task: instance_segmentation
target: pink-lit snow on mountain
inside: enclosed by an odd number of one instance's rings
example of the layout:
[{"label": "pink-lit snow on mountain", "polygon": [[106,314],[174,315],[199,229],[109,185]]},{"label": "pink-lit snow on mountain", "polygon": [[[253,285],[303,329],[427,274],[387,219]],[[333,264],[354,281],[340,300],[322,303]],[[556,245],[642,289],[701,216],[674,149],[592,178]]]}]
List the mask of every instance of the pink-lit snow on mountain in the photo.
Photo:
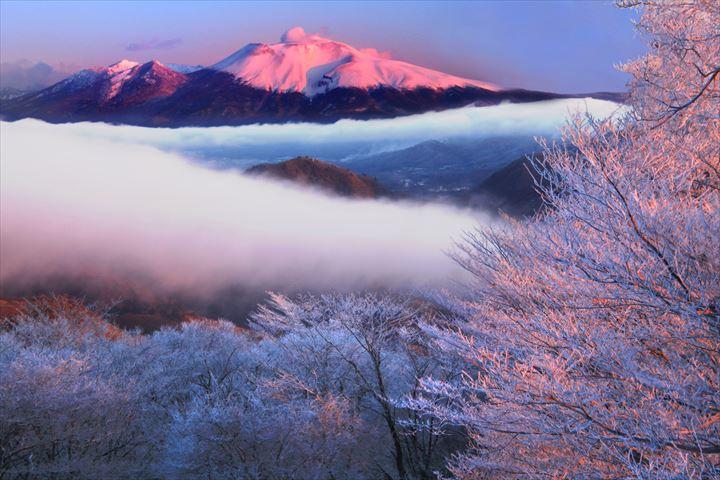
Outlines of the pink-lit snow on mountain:
[{"label": "pink-lit snow on mountain", "polygon": [[99,73],[103,73],[108,76],[108,81],[103,96],[107,101],[113,98],[118,94],[125,83],[131,78],[134,71],[140,64],[140,63],[124,59],[110,66],[99,69]]},{"label": "pink-lit snow on mountain", "polygon": [[65,88],[78,89],[86,87],[100,79],[105,80],[104,87],[101,97],[105,100],[110,100],[118,93],[122,86],[131,76],[133,70],[140,65],[140,63],[125,59],[108,66],[91,68],[82,70],[70,76],[66,79],[53,86],[50,91],[55,92]]},{"label": "pink-lit snow on mountain", "polygon": [[125,59],[124,59],[107,67],[101,67],[98,71],[103,71],[109,75],[113,75],[125,72],[141,64],[141,63]]},{"label": "pink-lit snow on mountain", "polygon": [[[57,93],[63,91],[76,91],[92,87],[96,92],[94,96],[96,101],[101,104],[105,104],[116,99],[124,93],[145,99],[170,94],[187,80],[187,76],[154,60],[143,64],[125,59],[108,66],[91,68],[82,70],[44,91],[38,92],[40,96],[50,93]],[[128,92],[128,86],[133,86],[144,89],[144,93]]]},{"label": "pink-lit snow on mountain", "polygon": [[373,49],[357,49],[346,44],[306,33],[302,28],[296,27],[287,31],[276,44],[249,44],[211,67],[211,68],[228,72],[257,88],[286,92],[296,91],[311,96],[339,87],[371,88],[380,86],[407,89],[422,87],[443,89],[455,86],[476,87],[497,91],[498,87],[489,83],[458,77],[408,63],[387,58]]}]

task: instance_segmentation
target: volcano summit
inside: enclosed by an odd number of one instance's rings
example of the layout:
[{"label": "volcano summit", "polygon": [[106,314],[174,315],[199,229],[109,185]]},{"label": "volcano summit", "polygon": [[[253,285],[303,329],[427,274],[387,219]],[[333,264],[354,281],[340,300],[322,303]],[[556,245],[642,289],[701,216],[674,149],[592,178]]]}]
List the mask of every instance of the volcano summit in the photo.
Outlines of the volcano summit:
[{"label": "volcano summit", "polygon": [[559,94],[522,90],[507,90],[486,82],[462,78],[390,58],[374,49],[358,49],[346,44],[308,33],[296,26],[283,34],[280,42],[273,44],[251,43],[209,67],[192,67],[152,61],[142,64],[126,59],[106,67],[84,69],[45,89],[3,101],[0,110],[5,119],[37,118],[52,122],[100,121],[149,126],[210,126],[297,121],[330,122],[345,118],[386,118],[466,106],[496,104],[503,101],[526,102],[565,97]]}]

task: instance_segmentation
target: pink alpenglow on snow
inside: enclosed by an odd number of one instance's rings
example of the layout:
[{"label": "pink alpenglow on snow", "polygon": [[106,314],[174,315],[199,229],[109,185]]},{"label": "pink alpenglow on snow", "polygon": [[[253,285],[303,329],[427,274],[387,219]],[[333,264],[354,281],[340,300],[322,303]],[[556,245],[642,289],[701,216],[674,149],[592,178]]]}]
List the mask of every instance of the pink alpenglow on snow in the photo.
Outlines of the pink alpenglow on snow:
[{"label": "pink alpenglow on snow", "polygon": [[385,53],[372,49],[357,49],[344,43],[331,40],[315,34],[308,34],[299,26],[284,32],[279,43],[270,45],[258,43],[249,44],[216,64],[211,68],[228,72],[257,88],[286,92],[301,92],[309,97],[339,87],[354,87],[366,89],[380,86],[407,89],[422,87],[443,89],[455,86],[468,87],[477,87],[494,91],[500,90],[497,86],[489,83],[454,76],[390,58]]},{"label": "pink alpenglow on snow", "polygon": [[[151,97],[167,95],[187,80],[186,74],[197,70],[203,67],[180,65],[174,64],[167,66],[155,60],[143,64],[130,60],[124,59],[109,66],[84,69],[51,87],[48,93],[56,93],[68,89],[78,91],[99,83],[100,87],[96,100],[103,105],[113,101],[121,101],[133,92],[127,92],[129,84],[133,82],[142,82],[152,87],[153,92],[145,95],[144,99]],[[45,92],[39,92],[40,97]]]}]

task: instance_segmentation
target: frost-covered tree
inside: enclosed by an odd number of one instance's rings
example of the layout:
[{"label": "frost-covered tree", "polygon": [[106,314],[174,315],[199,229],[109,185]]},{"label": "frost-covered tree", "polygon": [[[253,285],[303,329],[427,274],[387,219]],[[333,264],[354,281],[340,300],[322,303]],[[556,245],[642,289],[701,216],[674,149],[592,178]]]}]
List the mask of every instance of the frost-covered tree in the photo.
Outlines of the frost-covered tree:
[{"label": "frost-covered tree", "polygon": [[430,316],[397,297],[339,295],[291,300],[277,295],[255,315],[255,324],[263,333],[243,329],[224,321],[196,320],[147,335],[122,332],[107,321],[105,313],[66,298],[53,297],[29,302],[21,314],[4,324],[0,337],[0,478],[42,478],[295,479],[427,478],[443,466],[447,454],[461,446],[464,436],[441,431],[441,425],[429,420],[418,430],[420,416],[397,401],[418,394],[420,377],[431,374],[448,379],[454,363],[440,360],[424,343],[415,321]]},{"label": "frost-covered tree", "polygon": [[362,456],[362,449],[358,449],[355,418],[341,399],[326,395],[322,397],[299,395],[276,382],[274,365],[288,362],[273,336],[261,341],[229,323],[201,321],[184,324],[179,330],[164,330],[153,335],[144,360],[153,359],[152,373],[143,375],[153,399],[164,406],[166,428],[159,440],[160,451],[155,471],[162,478],[273,479],[300,478],[352,478],[361,466],[356,457]]},{"label": "frost-covered tree", "polygon": [[649,36],[650,53],[624,67],[632,76],[628,115],[602,122],[578,116],[565,130],[565,146],[547,146],[545,158],[535,164],[549,212],[527,223],[509,222],[506,228],[474,232],[461,246],[457,258],[475,277],[472,294],[456,301],[455,307],[467,320],[460,330],[438,335],[438,344],[466,361],[466,375],[461,383],[426,381],[426,396],[414,406],[466,427],[472,433],[473,447],[453,460],[451,470],[458,478],[720,478],[720,117],[720,4],[711,0],[683,2],[634,2],[644,8],[638,27]]},{"label": "frost-covered tree", "polygon": [[127,472],[128,476],[142,475],[150,460],[144,447],[149,444],[148,430],[141,406],[143,401],[134,381],[119,369],[104,367],[114,359],[114,342],[122,336],[121,332],[103,319],[101,313],[65,297],[48,297],[31,301],[11,323],[12,331],[0,333],[0,478],[111,478],[119,471]]},{"label": "frost-covered tree", "polygon": [[356,434],[355,463],[368,465],[367,475],[402,479],[413,478],[434,478],[434,471],[441,470],[447,453],[460,446],[464,437],[443,432],[442,425],[428,421],[423,429],[416,429],[417,413],[403,406],[401,399],[415,396],[419,390],[419,379],[429,374],[449,378],[456,371],[435,357],[426,345],[416,325],[422,320],[429,322],[428,313],[405,299],[374,294],[356,295],[342,295],[308,296],[295,301],[281,295],[273,295],[268,305],[261,307],[251,321],[254,326],[276,338],[283,352],[275,363],[275,387],[322,399],[329,395],[347,402],[356,416]]}]

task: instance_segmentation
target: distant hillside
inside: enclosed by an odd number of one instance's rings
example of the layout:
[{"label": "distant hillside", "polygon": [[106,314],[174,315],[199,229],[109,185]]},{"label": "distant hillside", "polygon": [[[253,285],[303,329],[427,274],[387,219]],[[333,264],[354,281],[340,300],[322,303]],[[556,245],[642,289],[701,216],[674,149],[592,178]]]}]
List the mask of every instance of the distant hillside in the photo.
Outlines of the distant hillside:
[{"label": "distant hillside", "polygon": [[533,215],[542,207],[541,195],[537,192],[531,173],[533,171],[527,156],[519,158],[492,174],[472,190],[469,199],[470,206],[494,212],[503,212],[514,217],[524,217]]},{"label": "distant hillside", "polygon": [[385,186],[393,191],[410,196],[430,197],[445,196],[449,197],[468,192],[495,171],[522,155],[531,152],[538,147],[532,135],[509,135],[475,139],[433,140],[423,142],[405,149],[357,157],[342,163],[354,171],[375,177]]},{"label": "distant hillside", "polygon": [[315,187],[337,195],[356,198],[375,198],[386,193],[384,188],[373,178],[367,175],[358,174],[348,169],[308,157],[297,157],[290,160],[278,163],[268,163],[256,165],[247,169],[246,173],[254,175],[261,175],[291,181],[303,185]]}]

